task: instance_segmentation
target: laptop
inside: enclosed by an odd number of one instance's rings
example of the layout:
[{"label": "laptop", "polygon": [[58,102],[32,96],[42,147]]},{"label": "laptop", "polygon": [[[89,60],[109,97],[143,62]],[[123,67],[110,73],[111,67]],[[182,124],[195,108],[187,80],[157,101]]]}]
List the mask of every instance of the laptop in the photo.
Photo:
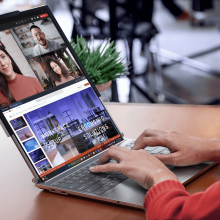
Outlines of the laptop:
[{"label": "laptop", "polygon": [[[147,191],[126,176],[119,172],[110,172],[94,174],[89,171],[89,167],[96,165],[99,157],[107,151],[111,145],[117,145],[128,149],[132,148],[135,140],[123,137],[123,133],[119,129],[100,99],[100,95],[48,7],[44,6],[21,12],[17,11],[0,16],[0,68],[2,85],[0,89],[0,111],[1,125],[8,137],[12,138],[14,142],[34,177],[32,181],[36,187],[58,194],[79,196],[137,208],[143,209],[143,200]],[[187,183],[215,164],[213,163],[203,163],[195,166],[177,168],[177,167],[168,166],[177,176],[182,184]],[[159,146],[157,147],[146,147],[145,150],[152,154],[170,154],[169,149]]]}]

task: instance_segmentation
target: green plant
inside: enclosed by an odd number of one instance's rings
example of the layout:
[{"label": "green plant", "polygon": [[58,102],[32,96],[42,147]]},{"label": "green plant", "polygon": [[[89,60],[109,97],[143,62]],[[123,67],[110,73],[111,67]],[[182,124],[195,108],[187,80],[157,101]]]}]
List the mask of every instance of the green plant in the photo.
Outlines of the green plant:
[{"label": "green plant", "polygon": [[117,78],[128,74],[127,71],[129,64],[130,63],[123,63],[124,59],[120,58],[120,52],[116,52],[116,45],[114,41],[110,42],[110,39],[106,40],[105,40],[96,48],[90,48],[89,45],[90,42],[92,43],[93,40],[92,37],[89,43],[81,36],[82,37],[77,36],[77,39],[75,43],[73,39],[72,39],[70,43],[89,75],[92,80],[95,84],[102,84],[107,82],[111,80],[115,80]]}]

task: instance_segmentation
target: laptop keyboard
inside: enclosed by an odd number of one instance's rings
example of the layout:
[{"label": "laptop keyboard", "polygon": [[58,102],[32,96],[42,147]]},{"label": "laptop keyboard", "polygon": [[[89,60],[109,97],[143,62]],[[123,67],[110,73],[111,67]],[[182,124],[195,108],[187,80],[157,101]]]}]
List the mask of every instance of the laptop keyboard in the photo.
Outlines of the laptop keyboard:
[{"label": "laptop keyboard", "polygon": [[[91,193],[96,195],[100,195],[111,189],[126,180],[128,177],[119,172],[114,172],[96,173],[92,173],[89,171],[89,167],[97,165],[98,160],[97,160],[74,172],[52,184],[51,183],[52,186],[77,192],[87,193]],[[146,147],[145,150],[151,154],[169,154],[170,152],[168,148],[157,146],[159,147]],[[132,141],[122,147],[127,149],[131,149],[134,145],[134,141]],[[116,163],[118,161],[113,160],[109,161],[112,163]]]}]

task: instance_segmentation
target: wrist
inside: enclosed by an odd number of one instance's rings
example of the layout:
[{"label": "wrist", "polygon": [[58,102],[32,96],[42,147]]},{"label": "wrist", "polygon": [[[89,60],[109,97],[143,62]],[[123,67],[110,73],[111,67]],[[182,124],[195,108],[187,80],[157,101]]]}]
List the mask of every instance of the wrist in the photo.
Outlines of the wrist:
[{"label": "wrist", "polygon": [[174,173],[167,169],[168,170],[164,169],[158,169],[154,174],[153,182],[152,183],[151,187],[157,184],[166,180],[174,180],[179,181],[177,177]]},{"label": "wrist", "polygon": [[206,148],[203,152],[202,162],[208,161],[219,162],[220,160],[220,139],[216,139],[217,138],[213,139],[209,139],[207,144],[206,147]]}]

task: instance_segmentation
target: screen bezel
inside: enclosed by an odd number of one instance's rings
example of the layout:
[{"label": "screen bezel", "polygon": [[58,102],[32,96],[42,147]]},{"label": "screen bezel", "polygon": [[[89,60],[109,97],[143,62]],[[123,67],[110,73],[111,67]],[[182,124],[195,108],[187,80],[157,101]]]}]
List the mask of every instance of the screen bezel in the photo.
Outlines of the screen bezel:
[{"label": "screen bezel", "polygon": [[[20,19],[24,18],[30,15],[31,16],[35,13],[41,10],[46,10],[46,11],[53,22],[59,33],[63,39],[74,58],[86,78],[89,82],[92,88],[96,94],[105,110],[108,112],[107,110],[100,99],[100,94],[96,87],[92,81],[84,67],[80,61],[61,28],[47,5],[45,5],[36,8],[21,12],[16,11],[8,14],[4,16],[5,15],[0,16],[1,21],[5,20],[4,21],[4,23],[11,22]],[[34,175],[38,178],[38,180],[42,181],[39,175],[24,151],[16,137],[14,132],[10,126],[9,122],[6,119],[2,111],[0,111],[0,117],[2,121],[2,122],[9,134],[15,142],[16,146],[18,147],[20,152],[24,158],[28,166],[31,170]],[[74,80],[63,84],[37,94],[24,99],[19,101],[25,102],[25,103],[36,99],[40,97],[44,96],[61,89],[70,85],[73,84]],[[121,136],[123,139],[122,134],[116,125],[109,113],[108,113],[111,120],[116,129]],[[9,17],[10,15],[11,13],[11,17]],[[7,30],[8,28],[4,29]],[[13,139],[15,138],[16,140]]]}]

